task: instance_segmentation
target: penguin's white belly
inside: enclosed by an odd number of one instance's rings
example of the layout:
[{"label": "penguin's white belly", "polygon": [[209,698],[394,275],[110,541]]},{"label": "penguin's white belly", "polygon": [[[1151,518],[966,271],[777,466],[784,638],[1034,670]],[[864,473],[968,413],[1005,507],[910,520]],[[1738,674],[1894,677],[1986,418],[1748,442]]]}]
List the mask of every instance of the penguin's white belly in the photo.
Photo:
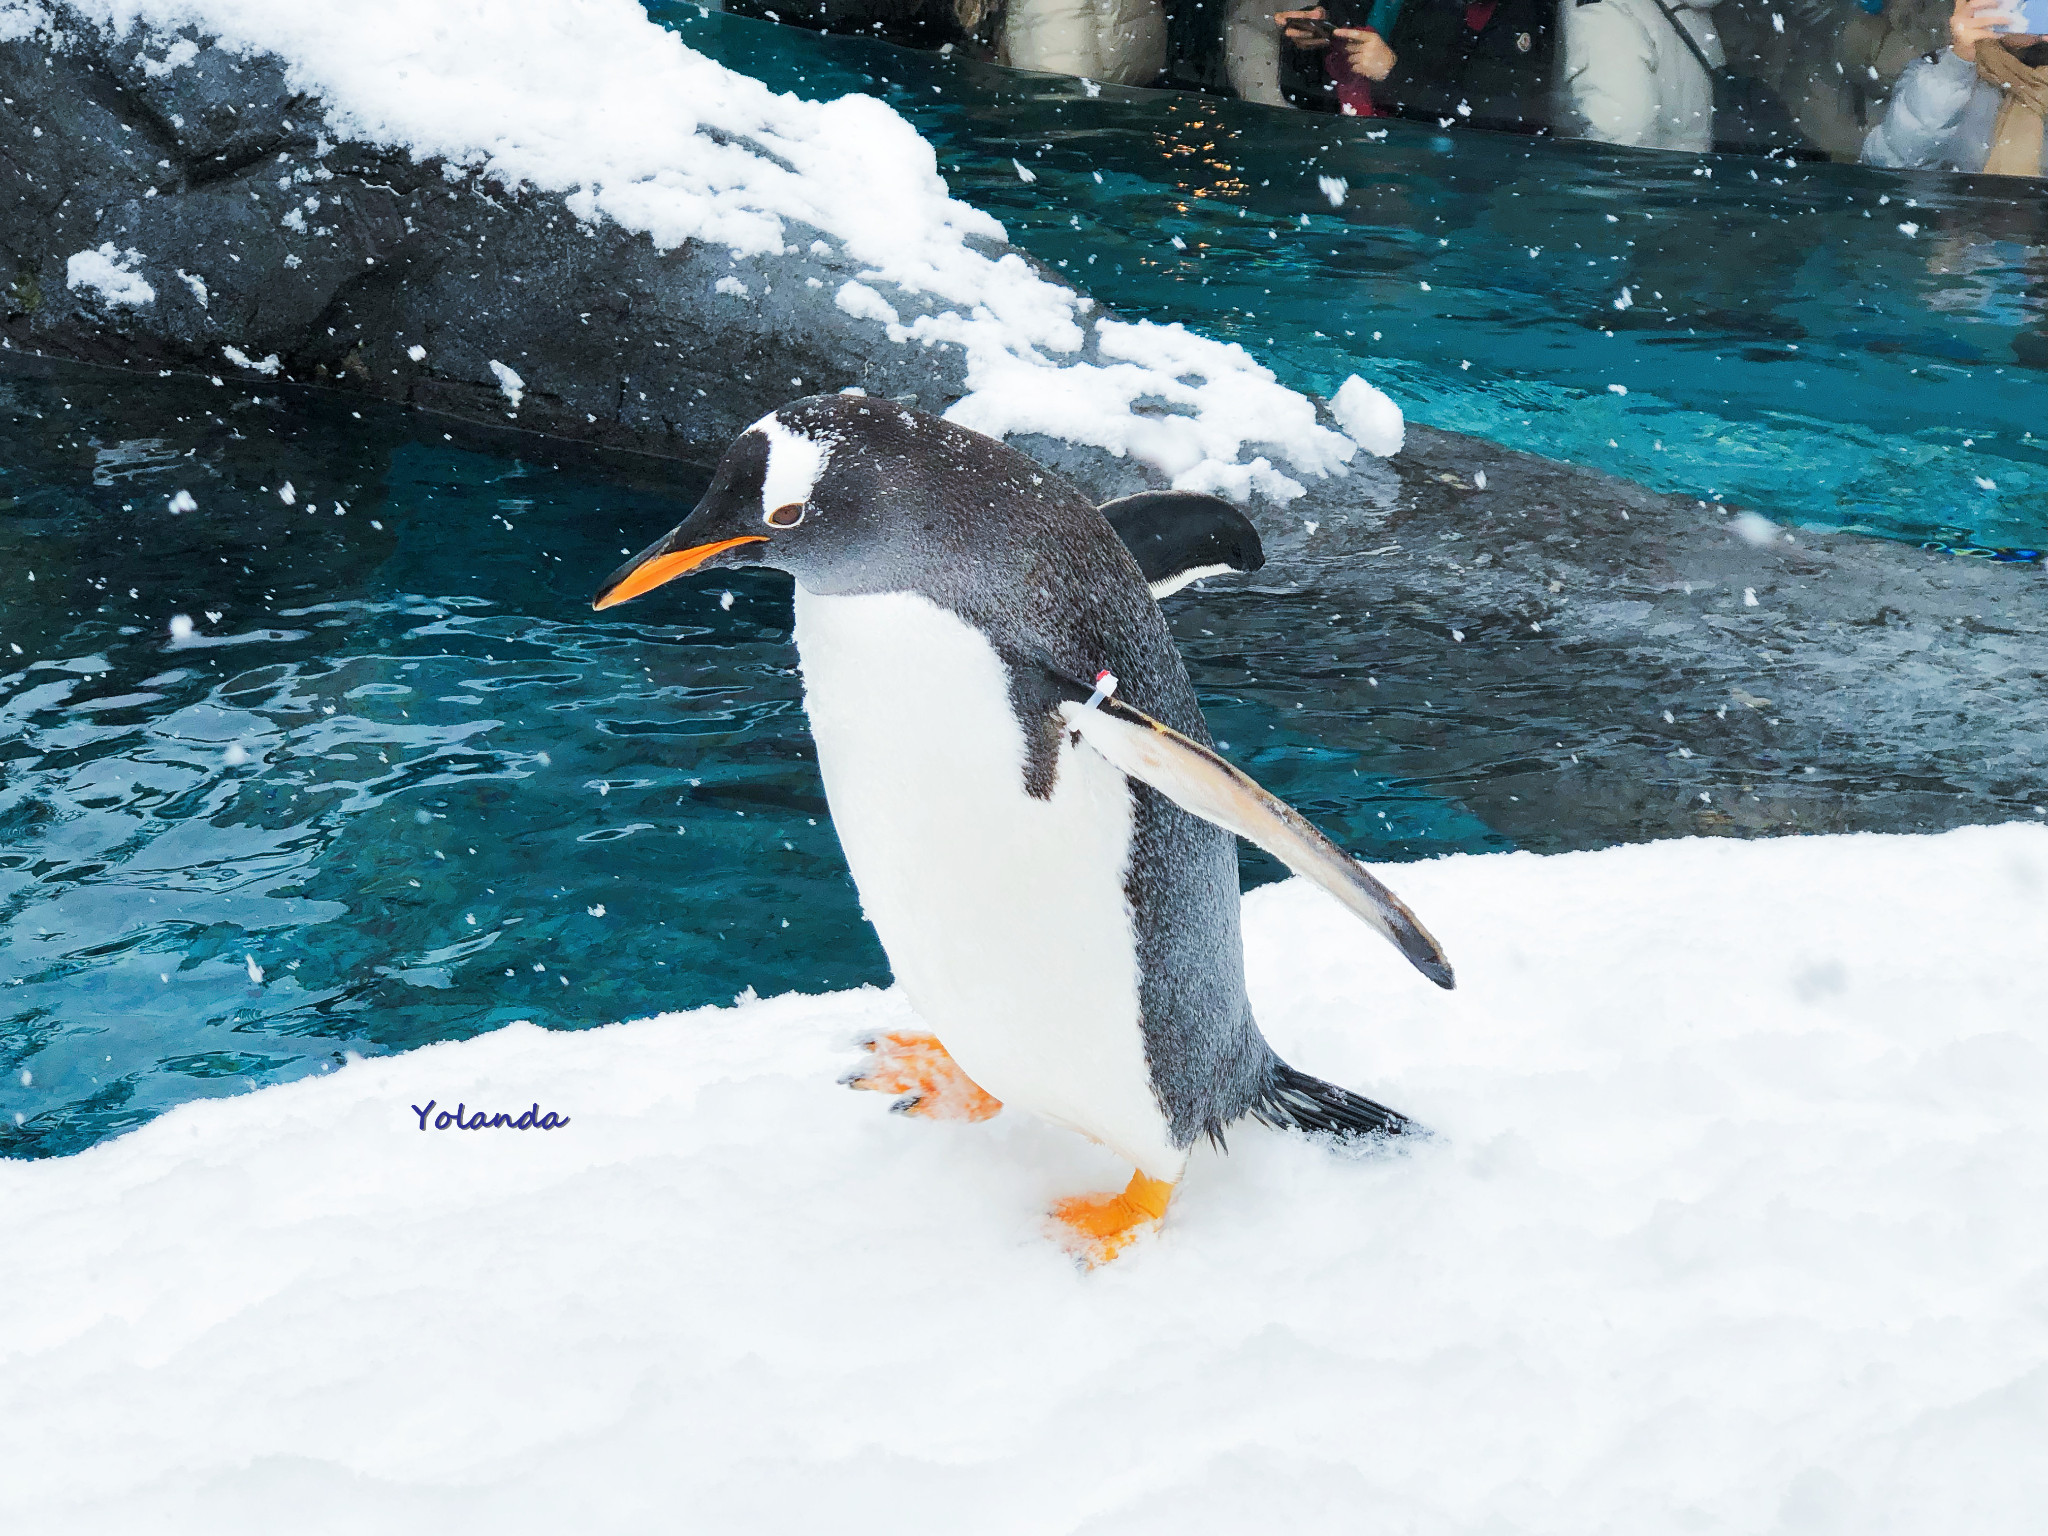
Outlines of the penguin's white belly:
[{"label": "penguin's white belly", "polygon": [[833,819],[865,909],[911,1002],[964,1071],[996,1098],[1093,1136],[1156,1177],[1177,1179],[1185,1154],[1173,1148],[1143,1052],[1136,939],[1124,885],[1133,828],[1128,781],[1101,757],[1064,739],[1052,797],[1035,798],[1024,789],[1024,734],[1010,704],[1007,670],[980,630],[915,593],[816,597],[798,584],[794,611],[808,710]]}]

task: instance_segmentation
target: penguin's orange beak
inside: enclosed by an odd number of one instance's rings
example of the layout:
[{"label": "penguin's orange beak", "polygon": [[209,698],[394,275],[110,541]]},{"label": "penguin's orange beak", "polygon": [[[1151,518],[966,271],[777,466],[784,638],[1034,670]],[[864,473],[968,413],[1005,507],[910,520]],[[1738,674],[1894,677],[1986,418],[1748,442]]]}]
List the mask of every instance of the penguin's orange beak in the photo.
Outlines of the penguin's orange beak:
[{"label": "penguin's orange beak", "polygon": [[767,541],[764,535],[747,535],[702,544],[680,550],[664,550],[660,544],[631,561],[612,577],[593,600],[593,609],[602,610],[626,602],[697,568],[721,552],[741,545]]}]

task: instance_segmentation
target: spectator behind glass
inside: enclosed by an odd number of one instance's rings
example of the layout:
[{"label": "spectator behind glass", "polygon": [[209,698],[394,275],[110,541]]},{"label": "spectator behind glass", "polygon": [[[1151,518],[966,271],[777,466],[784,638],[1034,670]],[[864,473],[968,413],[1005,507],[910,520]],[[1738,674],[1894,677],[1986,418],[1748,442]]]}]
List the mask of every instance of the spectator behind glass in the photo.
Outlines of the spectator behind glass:
[{"label": "spectator behind glass", "polygon": [[[1390,115],[1438,123],[1540,133],[1550,126],[1556,0],[1409,0],[1375,5],[1369,17],[1360,17],[1347,0],[1327,0],[1314,10],[1276,13],[1274,19],[1300,58],[1320,62],[1340,110],[1361,115]],[[1301,24],[1322,19],[1335,23],[1334,41],[1327,41]],[[1385,27],[1385,36],[1362,22],[1371,19]]]},{"label": "spectator behind glass", "polygon": [[1708,12],[1718,0],[1567,0],[1563,12],[1565,91],[1584,137],[1618,145],[1698,152],[1708,152],[1713,142],[1713,71],[1725,63],[1720,40]]},{"label": "spectator behind glass", "polygon": [[[1273,0],[1228,0],[1224,16],[1224,73],[1229,86],[1242,99],[1272,106],[1289,105],[1281,83],[1281,55],[1292,53],[1275,30],[1274,19],[1267,9]],[[1186,15],[1189,7],[1182,7],[1177,14]]]},{"label": "spectator behind glass", "polygon": [[2048,37],[2002,32],[2016,21],[1994,0],[1956,0],[1949,22],[1951,47],[1912,64],[1900,78],[1884,118],[1865,140],[1861,159],[1868,164],[1893,167],[1944,167],[1956,171],[2031,177],[2042,175],[2044,140],[2048,135]]},{"label": "spectator behind glass", "polygon": [[[1148,85],[1161,73],[1167,58],[1167,20],[1162,0],[1009,0],[1002,13],[997,62],[1015,67],[1129,85]],[[956,0],[956,11],[964,29],[972,32],[994,7],[983,0]]]},{"label": "spectator behind glass", "polygon": [[[1947,44],[1948,0],[1770,0],[1724,0],[1714,15],[1732,70],[1764,79],[1776,90],[1809,138],[1834,159],[1855,161],[1865,138],[1882,118],[1899,76],[1922,54]],[[1785,25],[1781,33],[1771,18],[1782,13]]]},{"label": "spectator behind glass", "polygon": [[1305,105],[1332,104],[1344,115],[1378,116],[1371,83],[1384,79],[1395,63],[1395,55],[1378,32],[1358,23],[1347,0],[1329,0],[1313,9],[1275,12],[1272,18],[1294,54],[1283,62],[1282,75],[1290,87],[1289,97]]}]

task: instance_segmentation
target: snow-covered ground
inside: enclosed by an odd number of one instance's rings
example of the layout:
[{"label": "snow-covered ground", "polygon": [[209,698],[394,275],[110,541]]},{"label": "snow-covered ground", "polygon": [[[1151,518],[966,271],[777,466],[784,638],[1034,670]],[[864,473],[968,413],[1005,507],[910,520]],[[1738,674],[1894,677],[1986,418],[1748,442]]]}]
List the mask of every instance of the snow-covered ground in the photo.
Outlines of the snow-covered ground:
[{"label": "snow-covered ground", "polygon": [[[1301,479],[1344,473],[1360,444],[1319,421],[1315,402],[1285,386],[1241,348],[1166,325],[1093,316],[1092,302],[1005,249],[1001,223],[949,194],[932,147],[888,104],[859,94],[821,103],[778,94],[696,52],[649,20],[638,0],[151,0],[72,0],[89,22],[128,37],[146,74],[164,79],[205,59],[183,27],[234,55],[272,54],[287,61],[290,86],[320,101],[326,133],[476,170],[512,186],[562,194],[578,219],[612,221],[666,250],[696,240],[746,258],[801,250],[821,233],[863,269],[836,289],[838,307],[904,346],[956,345],[966,354],[969,391],[948,413],[964,425],[998,436],[1035,432],[1139,458],[1184,488],[1286,500],[1303,493]],[[149,288],[91,249],[72,258],[72,285],[91,280],[112,304],[147,304]],[[1399,442],[1399,408],[1359,379],[1346,422],[1370,420],[1362,446],[1383,455]],[[0,0],[0,40],[51,32],[51,13],[36,0]],[[748,302],[747,285],[730,275],[714,284],[726,303]]]},{"label": "snow-covered ground", "polygon": [[[924,1125],[835,1084],[861,1031],[907,1019],[891,993],[793,996],[565,1035],[520,1026],[232,1099],[198,1102],[71,1160],[1,1166],[0,1513],[23,1532],[232,1532],[1229,1533],[1287,1530],[1644,1536],[1663,1531],[1995,1535],[2039,1530],[2048,1497],[2048,828],[2018,825],[1915,837],[1676,842],[1573,855],[1456,857],[1390,872],[1457,961],[1460,990],[1442,995],[1320,892],[1293,881],[1247,900],[1252,993],[1269,1036],[1297,1064],[1377,1094],[1435,1127],[1436,1139],[1363,1161],[1250,1127],[1194,1162],[1164,1232],[1109,1268],[1080,1273],[1043,1231],[1046,1202],[1126,1173],[1076,1137],[1005,1114],[983,1125]],[[427,1103],[567,1115],[554,1131],[419,1129]]]}]

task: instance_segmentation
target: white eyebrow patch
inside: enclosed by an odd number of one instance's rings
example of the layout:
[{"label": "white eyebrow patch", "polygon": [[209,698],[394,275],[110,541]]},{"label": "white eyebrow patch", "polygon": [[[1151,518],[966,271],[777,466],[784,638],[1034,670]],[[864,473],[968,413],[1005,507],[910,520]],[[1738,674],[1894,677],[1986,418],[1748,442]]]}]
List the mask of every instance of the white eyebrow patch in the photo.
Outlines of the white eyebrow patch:
[{"label": "white eyebrow patch", "polygon": [[834,443],[830,440],[820,442],[790,430],[781,423],[775,414],[769,413],[753,427],[769,440],[769,456],[762,489],[762,505],[764,513],[791,503],[804,504],[827,466]]}]

